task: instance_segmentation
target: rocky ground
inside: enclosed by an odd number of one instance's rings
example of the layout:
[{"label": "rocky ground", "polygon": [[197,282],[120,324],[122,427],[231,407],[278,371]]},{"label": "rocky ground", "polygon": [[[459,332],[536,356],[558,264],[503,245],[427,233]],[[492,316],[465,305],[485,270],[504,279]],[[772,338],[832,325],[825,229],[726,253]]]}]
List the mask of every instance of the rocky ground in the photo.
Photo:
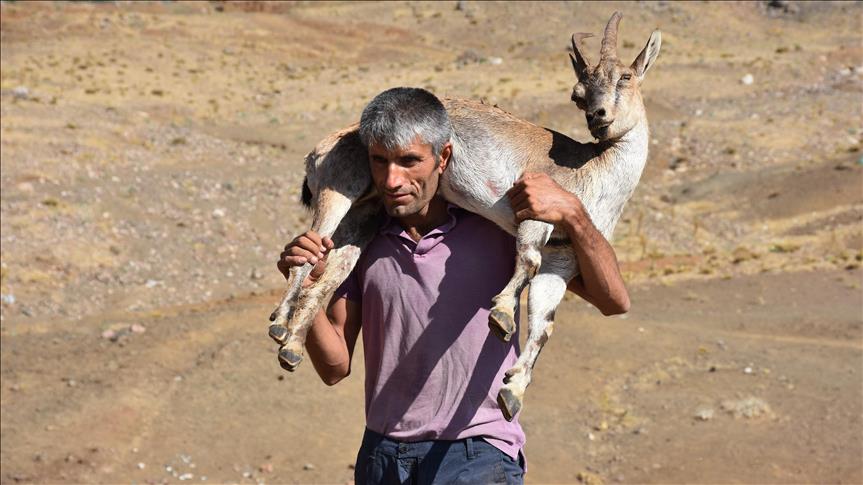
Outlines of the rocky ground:
[{"label": "rocky ground", "polygon": [[613,9],[622,10],[620,57],[633,59],[655,27],[664,33],[661,54],[642,87],[651,124],[651,154],[643,179],[616,230],[614,243],[633,296],[633,310],[622,318],[603,318],[574,297],[562,304],[555,333],[539,364],[522,419],[528,434],[529,482],[718,483],[858,483],[863,481],[863,302],[861,262],[863,258],[863,8],[857,3],[624,3],[620,4],[482,3],[26,3],[0,2],[0,176],[2,445],[0,481],[11,482],[130,482],[345,483],[362,428],[362,370],[332,389],[319,384],[310,366],[283,375],[266,334],[266,320],[283,281],[273,265],[283,245],[311,222],[298,203],[303,156],[327,133],[354,121],[369,98],[393,85],[424,86],[443,96],[483,99],[531,121],[589,141],[582,114],[568,100],[573,78],[565,50],[572,31],[600,31]]}]

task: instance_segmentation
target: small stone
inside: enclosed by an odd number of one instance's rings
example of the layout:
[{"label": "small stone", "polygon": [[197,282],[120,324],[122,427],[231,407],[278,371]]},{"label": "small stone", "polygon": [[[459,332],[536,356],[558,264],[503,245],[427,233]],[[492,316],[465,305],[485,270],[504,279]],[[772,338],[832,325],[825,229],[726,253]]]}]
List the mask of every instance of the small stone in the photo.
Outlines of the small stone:
[{"label": "small stone", "polygon": [[19,86],[13,89],[13,94],[14,98],[19,99],[28,99],[30,93],[28,88],[24,86]]},{"label": "small stone", "polygon": [[747,73],[747,74],[743,76],[740,80],[741,83],[745,85],[752,85],[754,82],[754,76],[751,74]]},{"label": "small stone", "polygon": [[141,470],[145,469],[146,465],[144,464],[146,463],[140,462],[137,464],[137,468]]},{"label": "small stone", "polygon": [[212,215],[213,218],[221,218],[225,216],[227,211],[223,208],[217,208],[213,210]]},{"label": "small stone", "polygon": [[311,463],[306,463],[305,465],[304,463],[303,469],[307,471],[313,470],[315,469],[315,465]]},{"label": "small stone", "polygon": [[149,279],[145,282],[145,287],[148,288],[153,288],[159,284],[159,283],[157,280]]},{"label": "small stone", "polygon": [[703,421],[708,421],[714,418],[715,413],[713,409],[709,407],[703,407],[696,410],[694,417],[698,420]]},{"label": "small stone", "polygon": [[272,463],[264,463],[259,467],[259,471],[263,473],[272,473],[274,468]]},{"label": "small stone", "polygon": [[747,419],[759,417],[763,415],[770,416],[773,414],[770,407],[763,399],[753,397],[749,397],[738,400],[725,400],[720,404],[723,410],[731,414],[736,418],[743,417]]},{"label": "small stone", "polygon": [[264,276],[262,272],[257,268],[253,268],[250,273],[250,279],[255,280],[259,280],[263,278]]},{"label": "small stone", "polygon": [[499,57],[489,57],[488,60],[489,63],[493,65],[499,65],[503,63],[503,59]]},{"label": "small stone", "polygon": [[460,65],[464,65],[483,62],[485,60],[483,56],[477,51],[472,49],[468,49],[456,58],[456,63]]},{"label": "small stone", "polygon": [[748,366],[744,368],[743,372],[746,374],[752,374],[753,372],[753,368]]},{"label": "small stone", "polygon": [[12,294],[3,294],[0,298],[4,304],[11,305],[15,303],[16,299],[14,295]]},{"label": "small stone", "polygon": [[179,475],[178,479],[182,481],[190,480],[194,478],[194,475],[191,473],[185,473],[181,475]]},{"label": "small stone", "polygon": [[135,333],[140,334],[146,332],[146,327],[143,325],[137,323],[130,325],[129,330],[133,333]]}]

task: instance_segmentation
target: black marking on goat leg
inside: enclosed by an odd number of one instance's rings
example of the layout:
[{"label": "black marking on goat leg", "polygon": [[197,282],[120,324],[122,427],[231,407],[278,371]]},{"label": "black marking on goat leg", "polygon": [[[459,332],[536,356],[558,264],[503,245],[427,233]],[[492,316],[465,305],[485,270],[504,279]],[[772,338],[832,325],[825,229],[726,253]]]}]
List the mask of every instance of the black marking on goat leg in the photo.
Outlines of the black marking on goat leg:
[{"label": "black marking on goat leg", "polygon": [[301,200],[303,205],[307,208],[311,208],[311,204],[313,197],[313,195],[309,187],[307,177],[305,177],[302,186],[302,191]]}]

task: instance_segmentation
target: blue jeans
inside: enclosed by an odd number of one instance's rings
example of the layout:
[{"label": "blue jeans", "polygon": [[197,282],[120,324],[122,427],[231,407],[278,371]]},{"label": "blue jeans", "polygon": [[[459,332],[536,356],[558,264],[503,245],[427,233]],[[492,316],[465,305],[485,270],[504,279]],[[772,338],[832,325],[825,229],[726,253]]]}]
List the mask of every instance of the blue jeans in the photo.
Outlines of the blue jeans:
[{"label": "blue jeans", "polygon": [[524,465],[480,438],[469,438],[453,441],[398,442],[367,429],[358,454],[355,470],[355,485],[388,484],[426,485],[431,484],[487,484],[498,483],[523,485]]}]

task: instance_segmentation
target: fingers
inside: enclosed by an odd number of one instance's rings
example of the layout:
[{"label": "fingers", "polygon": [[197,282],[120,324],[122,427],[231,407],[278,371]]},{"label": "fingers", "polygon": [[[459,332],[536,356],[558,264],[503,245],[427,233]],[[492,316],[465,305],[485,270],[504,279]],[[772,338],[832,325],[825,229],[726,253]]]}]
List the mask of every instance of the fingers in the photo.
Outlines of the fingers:
[{"label": "fingers", "polygon": [[309,263],[313,265],[317,265],[319,261],[324,259],[327,252],[335,246],[329,237],[322,237],[313,231],[309,231],[297,237],[289,244],[284,249],[277,264],[280,270],[284,273],[292,267],[299,266]]},{"label": "fingers", "polygon": [[323,252],[327,252],[330,250],[334,248],[334,244],[332,240],[328,237],[324,237],[322,241],[324,248],[325,246],[325,251]]},{"label": "fingers", "polygon": [[514,211],[524,208],[525,204],[529,202],[530,195],[525,191],[521,191],[512,195],[509,199],[510,205]]},{"label": "fingers", "polygon": [[528,208],[524,208],[515,212],[516,219],[519,223],[525,220],[529,219],[533,219],[536,217],[536,213],[532,209]]}]

